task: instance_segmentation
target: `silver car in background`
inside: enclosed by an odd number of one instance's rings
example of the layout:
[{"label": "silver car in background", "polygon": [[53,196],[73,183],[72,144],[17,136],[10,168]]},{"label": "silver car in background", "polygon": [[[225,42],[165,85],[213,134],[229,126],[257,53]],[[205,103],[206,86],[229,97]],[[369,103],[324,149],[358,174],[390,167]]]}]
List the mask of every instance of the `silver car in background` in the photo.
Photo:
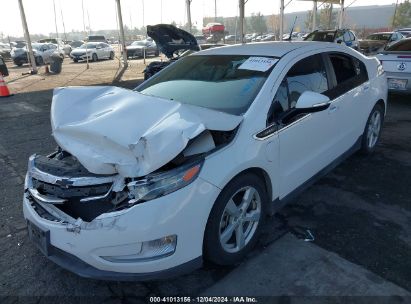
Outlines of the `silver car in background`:
[{"label": "silver car in background", "polygon": [[411,93],[411,38],[407,38],[402,40],[401,40],[387,48],[386,50],[377,55],[377,57],[380,61],[384,70],[386,71],[389,91],[399,93]]}]

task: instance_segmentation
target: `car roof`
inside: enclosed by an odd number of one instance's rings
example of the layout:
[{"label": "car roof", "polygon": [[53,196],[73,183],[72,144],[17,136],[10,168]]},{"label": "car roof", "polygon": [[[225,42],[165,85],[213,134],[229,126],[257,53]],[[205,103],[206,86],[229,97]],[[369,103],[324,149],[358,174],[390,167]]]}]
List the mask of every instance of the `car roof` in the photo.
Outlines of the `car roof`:
[{"label": "car roof", "polygon": [[376,32],[369,35],[380,34],[392,34],[395,32]]},{"label": "car roof", "polygon": [[[253,55],[281,57],[288,53],[297,49],[303,49],[305,48],[310,49],[314,47],[320,49],[324,48],[328,44],[325,42],[301,41],[296,42],[282,41],[275,41],[273,42],[264,42],[241,44],[225,46],[224,47],[212,48],[193,54],[206,55],[206,54],[213,55]],[[330,43],[334,46],[338,44]]]}]

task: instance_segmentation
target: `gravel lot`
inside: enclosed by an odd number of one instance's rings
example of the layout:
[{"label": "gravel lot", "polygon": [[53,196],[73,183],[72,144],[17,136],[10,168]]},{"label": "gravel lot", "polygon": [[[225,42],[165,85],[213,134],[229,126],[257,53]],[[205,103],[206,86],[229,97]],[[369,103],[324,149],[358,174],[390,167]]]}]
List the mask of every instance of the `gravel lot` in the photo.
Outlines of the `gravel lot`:
[{"label": "gravel lot", "polygon": [[[56,147],[50,133],[49,112],[53,86],[112,83],[118,71],[118,60],[91,63],[89,70],[85,70],[85,64],[74,64],[66,58],[61,75],[51,75],[21,76],[21,72],[28,68],[10,67],[11,76],[6,79],[15,96],[0,100],[0,208],[2,216],[0,222],[0,296],[7,302],[13,303],[19,300],[41,303],[35,296],[61,296],[58,301],[62,303],[70,301],[64,296],[95,296],[91,298],[79,298],[78,302],[97,303],[132,303],[140,301],[142,296],[196,295],[210,286],[230,272],[231,268],[219,268],[209,265],[188,275],[166,281],[138,283],[103,282],[81,278],[62,269],[46,259],[29,241],[22,213],[21,199],[23,194],[23,184],[29,155],[34,153],[47,154]],[[373,156],[367,157],[355,154],[309,189],[270,220],[257,248],[251,255],[255,255],[289,231],[300,238],[305,238],[308,228],[315,237],[315,244],[371,271],[385,279],[411,291],[411,169],[411,104],[408,97],[391,96],[381,142]],[[131,68],[125,72],[121,81],[114,84],[125,87],[134,87],[140,82],[144,65],[141,60],[131,61]]]}]

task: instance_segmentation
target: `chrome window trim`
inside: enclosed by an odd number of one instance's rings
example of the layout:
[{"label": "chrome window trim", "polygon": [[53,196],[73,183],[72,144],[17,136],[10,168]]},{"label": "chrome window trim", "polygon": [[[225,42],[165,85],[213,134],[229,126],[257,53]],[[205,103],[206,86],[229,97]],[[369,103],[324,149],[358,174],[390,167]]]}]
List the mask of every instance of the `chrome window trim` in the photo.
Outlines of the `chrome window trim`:
[{"label": "chrome window trim", "polygon": [[305,119],[312,115],[313,114],[309,113],[307,114],[295,121],[290,124],[287,125],[280,129],[265,137],[261,138],[257,137],[258,134],[262,132],[268,128],[272,126],[273,125],[268,126],[262,130],[257,132],[253,135],[253,138],[256,140],[262,141],[267,139],[273,136],[278,134],[284,130],[289,129],[287,128],[291,127],[304,119]]}]

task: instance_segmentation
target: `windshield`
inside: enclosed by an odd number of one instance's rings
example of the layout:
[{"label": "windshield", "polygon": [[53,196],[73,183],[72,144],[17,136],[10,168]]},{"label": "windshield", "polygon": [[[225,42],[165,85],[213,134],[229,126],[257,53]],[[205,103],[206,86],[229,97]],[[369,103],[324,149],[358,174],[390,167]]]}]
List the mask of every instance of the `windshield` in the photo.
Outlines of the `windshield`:
[{"label": "windshield", "polygon": [[91,43],[87,43],[82,45],[78,48],[85,49],[87,48],[88,49],[96,48],[96,44]]},{"label": "windshield", "polygon": [[[199,55],[195,56],[188,56],[180,59],[161,72],[135,89],[143,94],[150,95],[177,101],[182,103],[204,107],[237,115],[245,113],[262,87],[277,60],[272,57],[254,57],[247,55]],[[256,60],[260,60],[258,64],[252,65]]]},{"label": "windshield", "polygon": [[314,32],[310,34],[303,40],[308,41],[321,41],[330,42],[334,42],[335,32]]},{"label": "windshield", "polygon": [[370,40],[377,40],[388,41],[390,39],[391,35],[392,34],[389,33],[385,34],[373,34],[368,36],[367,39]]}]

